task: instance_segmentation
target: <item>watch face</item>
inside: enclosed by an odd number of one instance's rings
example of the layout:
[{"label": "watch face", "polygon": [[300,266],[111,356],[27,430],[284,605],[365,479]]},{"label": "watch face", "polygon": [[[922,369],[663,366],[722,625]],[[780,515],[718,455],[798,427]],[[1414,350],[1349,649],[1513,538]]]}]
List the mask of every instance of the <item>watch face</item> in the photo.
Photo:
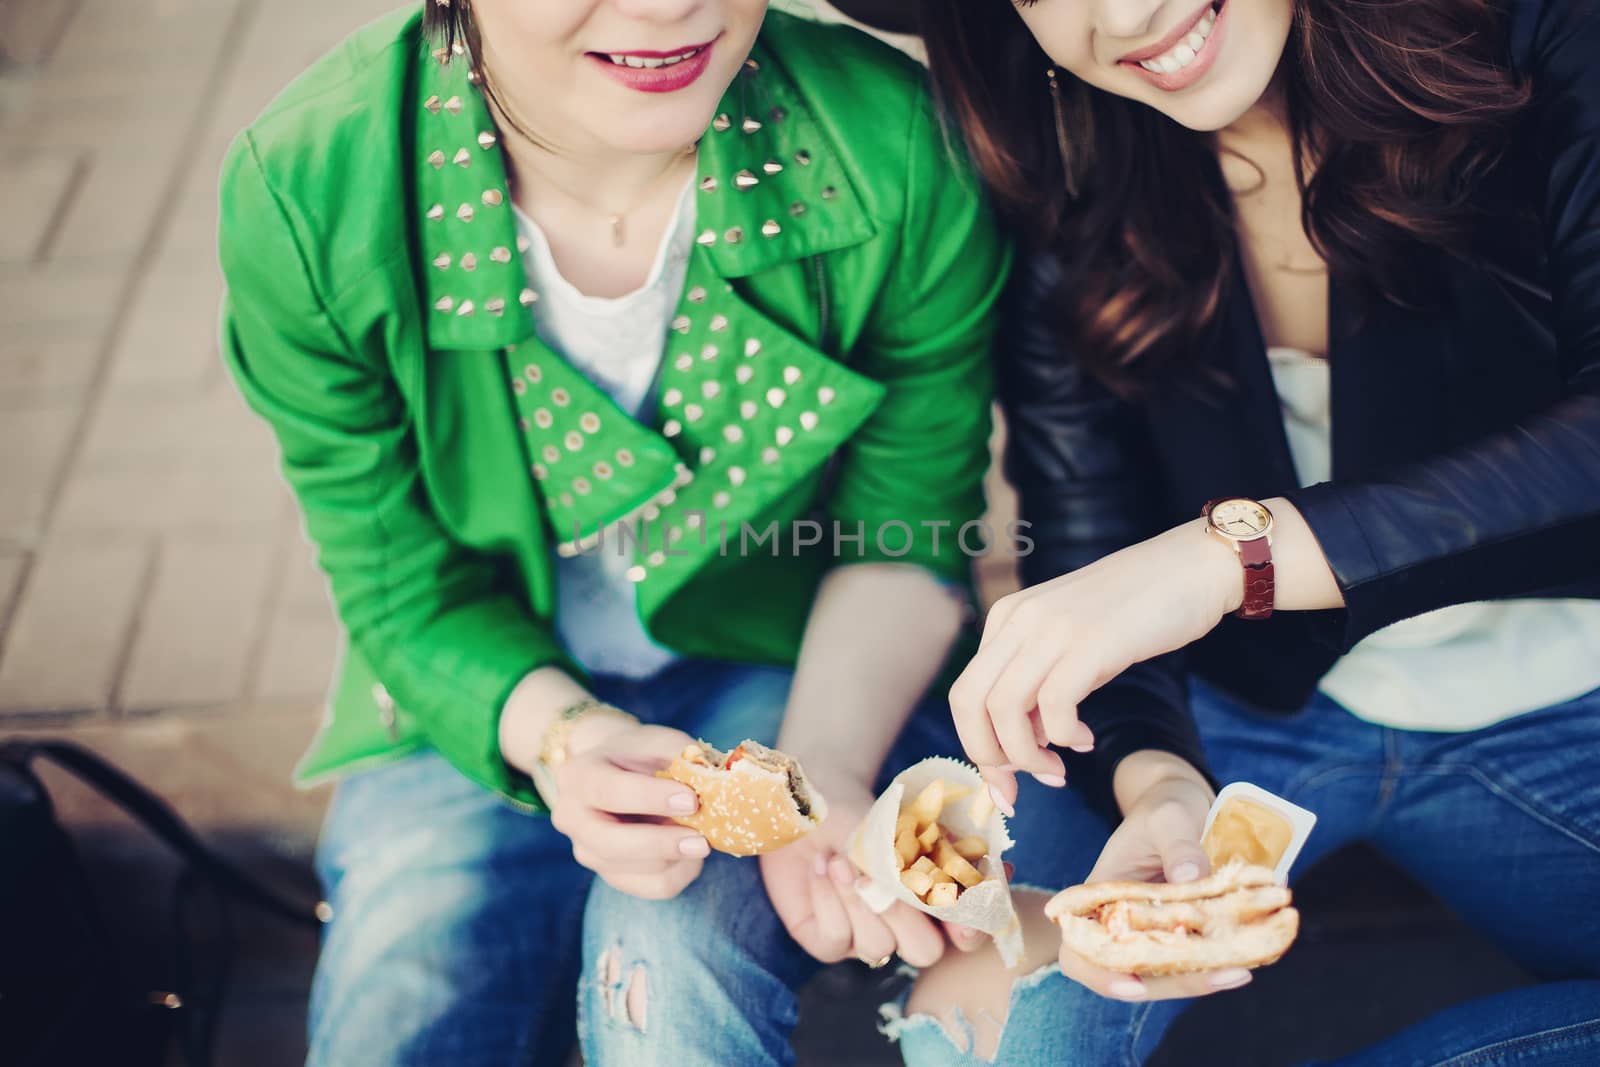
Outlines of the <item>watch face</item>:
[{"label": "watch face", "polygon": [[1236,539],[1250,539],[1266,533],[1271,524],[1271,513],[1258,502],[1248,499],[1236,498],[1222,501],[1210,510],[1210,522],[1219,532]]}]

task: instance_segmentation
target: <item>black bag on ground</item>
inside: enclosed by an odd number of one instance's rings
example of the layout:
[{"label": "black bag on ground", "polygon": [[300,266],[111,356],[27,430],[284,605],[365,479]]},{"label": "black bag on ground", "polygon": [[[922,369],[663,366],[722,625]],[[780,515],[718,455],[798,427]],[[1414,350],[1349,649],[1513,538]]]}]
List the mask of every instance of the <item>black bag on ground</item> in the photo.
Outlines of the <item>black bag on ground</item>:
[{"label": "black bag on ground", "polygon": [[[162,1067],[177,1044],[190,1067],[207,1065],[232,952],[228,898],[243,899],[292,923],[318,925],[311,907],[295,905],[262,886],[205,845],[162,799],[86,749],[66,741],[0,741],[0,1063],[12,1067],[101,1067]],[[127,946],[108,929],[72,840],[57,820],[48,792],[31,764],[47,759],[92,787],[170,847],[182,861],[162,960],[129,960]],[[198,911],[199,892],[204,891],[224,935],[209,941],[206,961],[197,960],[188,919]]]}]

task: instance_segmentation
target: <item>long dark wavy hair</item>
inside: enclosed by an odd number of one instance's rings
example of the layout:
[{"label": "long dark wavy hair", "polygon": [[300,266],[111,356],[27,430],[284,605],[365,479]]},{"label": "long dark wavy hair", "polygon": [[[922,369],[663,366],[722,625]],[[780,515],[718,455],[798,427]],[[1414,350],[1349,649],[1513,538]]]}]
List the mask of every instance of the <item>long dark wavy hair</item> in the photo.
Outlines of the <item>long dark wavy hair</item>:
[{"label": "long dark wavy hair", "polygon": [[[1180,366],[1224,306],[1236,256],[1232,197],[1221,176],[1215,136],[1190,131],[1148,106],[1097,90],[1061,72],[1064,154],[1045,72],[1051,63],[1007,0],[923,0],[923,29],[937,90],[1018,238],[1056,253],[1066,269],[1055,307],[1064,339],[1088,370],[1119,392],[1134,392],[1152,375]],[[1468,257],[1486,216],[1474,194],[1506,154],[1516,119],[1531,91],[1509,68],[1505,15],[1498,0],[1294,0],[1293,26],[1277,78],[1294,146],[1301,195],[1303,227],[1334,278],[1373,298],[1423,306],[1439,295],[1429,289],[1439,272],[1422,266],[1431,253]]]}]

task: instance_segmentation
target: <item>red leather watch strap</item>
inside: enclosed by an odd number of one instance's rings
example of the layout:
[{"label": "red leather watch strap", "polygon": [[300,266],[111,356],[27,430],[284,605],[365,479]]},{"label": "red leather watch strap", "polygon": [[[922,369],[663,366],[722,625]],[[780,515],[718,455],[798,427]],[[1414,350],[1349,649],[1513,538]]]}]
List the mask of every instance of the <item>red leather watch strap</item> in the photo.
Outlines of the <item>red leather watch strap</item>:
[{"label": "red leather watch strap", "polygon": [[1239,553],[1244,572],[1244,596],[1241,606],[1236,613],[1238,617],[1251,620],[1265,619],[1272,614],[1275,602],[1275,575],[1270,546],[1266,536],[1238,544]]}]

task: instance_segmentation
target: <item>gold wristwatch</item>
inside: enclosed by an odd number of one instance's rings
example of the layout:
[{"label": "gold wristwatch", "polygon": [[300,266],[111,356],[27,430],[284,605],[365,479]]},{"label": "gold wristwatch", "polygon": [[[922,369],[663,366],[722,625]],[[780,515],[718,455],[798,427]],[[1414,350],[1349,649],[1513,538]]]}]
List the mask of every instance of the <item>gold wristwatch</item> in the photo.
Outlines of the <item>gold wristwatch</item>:
[{"label": "gold wristwatch", "polygon": [[601,714],[612,716],[637,724],[637,718],[623,710],[593,697],[578,701],[564,709],[549,725],[542,736],[536,761],[530,776],[547,806],[553,807],[556,801],[555,771],[570,758],[569,746],[572,734],[579,723],[592,715]]}]

